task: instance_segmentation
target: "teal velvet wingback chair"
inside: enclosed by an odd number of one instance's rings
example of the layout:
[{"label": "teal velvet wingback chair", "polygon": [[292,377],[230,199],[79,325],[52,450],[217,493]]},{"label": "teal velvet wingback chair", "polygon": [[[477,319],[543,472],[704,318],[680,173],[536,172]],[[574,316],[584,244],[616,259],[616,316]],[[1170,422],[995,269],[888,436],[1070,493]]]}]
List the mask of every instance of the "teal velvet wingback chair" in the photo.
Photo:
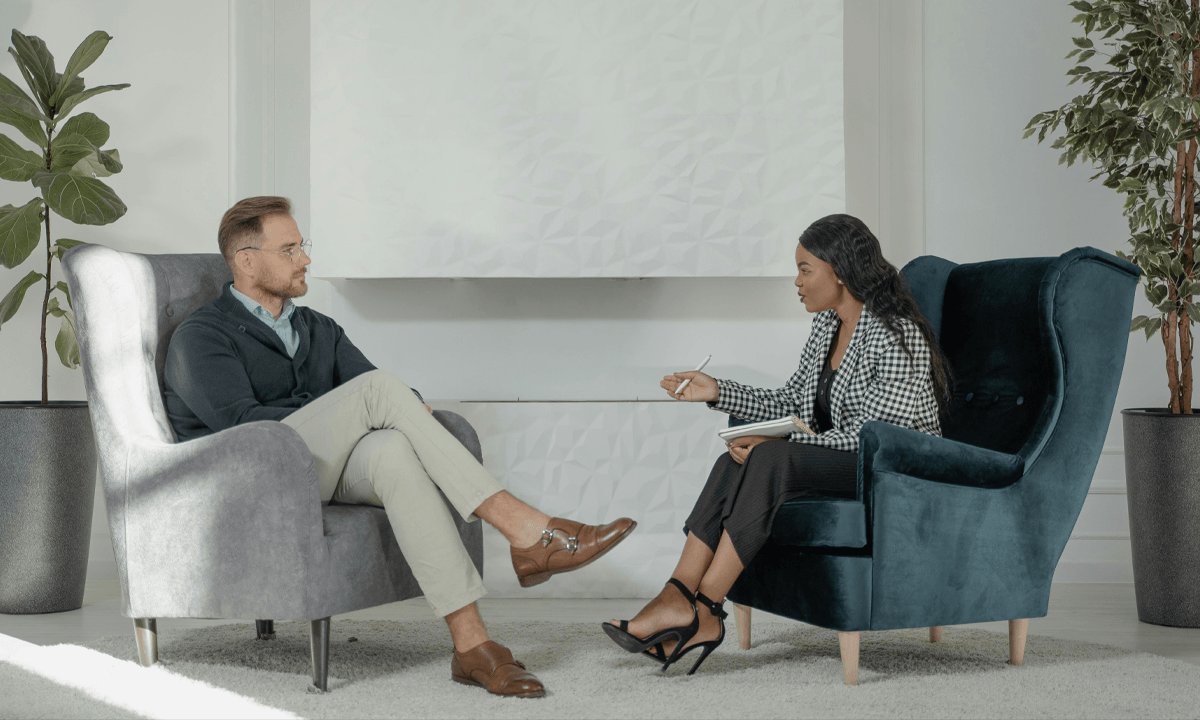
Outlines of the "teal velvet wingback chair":
[{"label": "teal velvet wingback chair", "polygon": [[955,385],[941,439],[881,422],[866,422],[860,433],[858,495],[856,500],[801,499],[787,503],[777,515],[770,542],[750,563],[731,590],[741,647],[750,643],[750,607],[839,631],[845,683],[857,684],[859,631],[930,626],[930,641],[937,642],[944,625],[1009,620],[1011,664],[1021,665],[1028,618],[1046,616],[1053,573],[1084,503],[1109,425],[1123,366],[1138,268],[1094,248],[1076,248],[1056,258],[1016,259],[958,265],[936,257],[918,257],[903,270],[954,371]]}]

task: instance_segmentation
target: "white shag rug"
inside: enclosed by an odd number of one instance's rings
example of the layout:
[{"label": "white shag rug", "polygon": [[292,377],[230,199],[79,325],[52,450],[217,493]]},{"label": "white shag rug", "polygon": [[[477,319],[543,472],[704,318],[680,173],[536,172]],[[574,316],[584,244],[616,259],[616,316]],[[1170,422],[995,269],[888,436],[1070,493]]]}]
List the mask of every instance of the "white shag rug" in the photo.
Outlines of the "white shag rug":
[{"label": "white shag rug", "polygon": [[[732,626],[725,642],[691,678],[683,675],[690,663],[663,675],[650,660],[623,652],[603,635],[598,623],[495,623],[488,626],[494,639],[509,647],[549,688],[542,699],[503,699],[450,681],[451,646],[444,624],[438,621],[343,621],[332,623],[329,694],[308,694],[310,668],[308,622],[278,622],[274,641],[256,641],[252,624],[225,625],[160,634],[160,672],[212,687],[224,696],[235,694],[258,706],[308,718],[360,717],[415,718],[931,718],[1057,718],[1200,717],[1200,666],[1112,647],[1029,635],[1022,667],[1009,666],[1007,636],[986,631],[946,627],[941,643],[929,644],[926,629],[862,633],[858,687],[844,687],[836,632],[797,623],[763,623],[755,628],[754,646],[748,652],[738,649]],[[27,671],[0,661],[1,717],[46,717],[45,691]],[[78,692],[64,690],[53,703],[54,716],[130,716],[119,708]],[[91,654],[139,674],[132,633],[85,645],[122,662]],[[207,716],[203,701],[189,700],[177,716]],[[147,675],[144,684],[153,686],[163,674]]]}]

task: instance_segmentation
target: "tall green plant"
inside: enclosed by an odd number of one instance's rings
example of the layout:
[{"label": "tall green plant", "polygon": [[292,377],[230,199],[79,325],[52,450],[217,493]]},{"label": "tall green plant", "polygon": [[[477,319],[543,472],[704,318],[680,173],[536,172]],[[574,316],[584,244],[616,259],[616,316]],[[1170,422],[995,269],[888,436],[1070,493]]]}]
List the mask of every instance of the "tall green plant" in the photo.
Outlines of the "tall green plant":
[{"label": "tall green plant", "polygon": [[[112,38],[102,30],[92,33],[75,49],[62,73],[56,71],[53,56],[40,38],[24,35],[14,28],[9,49],[31,93],[27,92],[0,73],[0,122],[14,127],[41,152],[29,150],[0,133],[0,179],[30,183],[42,193],[18,208],[10,204],[0,207],[0,263],[11,270],[26,261],[37,247],[42,226],[45,234],[45,272],[30,271],[0,301],[0,327],[15,315],[29,289],[40,281],[45,281],[41,320],[42,381],[41,403],[48,403],[47,319],[50,314],[63,320],[54,344],[62,365],[74,369],[80,363],[69,289],[63,281],[51,282],[52,260],[80,242],[62,237],[52,243],[50,211],[77,224],[105,225],[124,216],[127,207],[110,187],[99,179],[123,170],[118,151],[99,149],[109,140],[110,127],[90,111],[69,117],[80,104],[101,93],[127,88],[129,83],[86,88],[81,73],[95,62]],[[66,308],[52,293],[61,292]]]},{"label": "tall green plant", "polygon": [[[1158,314],[1132,318],[1131,331],[1144,330],[1147,340],[1157,332],[1164,344],[1170,412],[1192,413],[1193,322],[1200,321],[1200,308],[1192,299],[1200,290],[1195,261],[1197,141],[1200,137],[1200,0],[1077,0],[1069,4],[1081,12],[1072,20],[1083,27],[1083,36],[1073,38],[1075,48],[1066,57],[1075,59],[1068,86],[1082,81],[1088,90],[1056,110],[1036,114],[1026,127],[1025,138],[1037,132],[1039,144],[1061,128],[1065,131],[1054,139],[1051,147],[1063,150],[1059,164],[1084,160],[1100,169],[1091,179],[1103,177],[1103,185],[1125,195],[1124,214],[1129,224],[1131,252],[1116,252],[1143,270],[1144,293]],[[1100,46],[1091,37],[1097,34]]]}]

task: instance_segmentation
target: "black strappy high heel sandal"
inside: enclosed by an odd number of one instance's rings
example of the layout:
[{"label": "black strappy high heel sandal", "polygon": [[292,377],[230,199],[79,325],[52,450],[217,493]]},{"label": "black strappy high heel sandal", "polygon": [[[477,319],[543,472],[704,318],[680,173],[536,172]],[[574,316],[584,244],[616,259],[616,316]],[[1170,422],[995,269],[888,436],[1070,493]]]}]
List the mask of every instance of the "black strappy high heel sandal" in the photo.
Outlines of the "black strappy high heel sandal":
[{"label": "black strappy high heel sandal", "polygon": [[718,618],[720,625],[720,636],[714,640],[701,641],[679,652],[685,641],[681,641],[676,647],[670,658],[663,663],[662,669],[664,673],[672,664],[692,650],[703,647],[703,652],[686,675],[693,675],[710,653],[722,643],[725,637],[724,619],[729,615],[723,608],[723,603],[714,602],[702,593],[696,592],[696,602],[707,607],[712,614]]},{"label": "black strappy high heel sandal", "polygon": [[[668,582],[676,587],[693,608],[693,619],[689,625],[669,628],[659,631],[645,638],[639,638],[628,632],[628,620],[621,620],[618,626],[608,622],[602,623],[602,628],[611,639],[628,652],[639,652],[665,665],[673,661],[677,652],[695,635],[699,628],[699,618],[695,608],[696,598],[683,583],[672,577]],[[661,643],[673,640],[677,643],[672,653],[668,658]]]}]

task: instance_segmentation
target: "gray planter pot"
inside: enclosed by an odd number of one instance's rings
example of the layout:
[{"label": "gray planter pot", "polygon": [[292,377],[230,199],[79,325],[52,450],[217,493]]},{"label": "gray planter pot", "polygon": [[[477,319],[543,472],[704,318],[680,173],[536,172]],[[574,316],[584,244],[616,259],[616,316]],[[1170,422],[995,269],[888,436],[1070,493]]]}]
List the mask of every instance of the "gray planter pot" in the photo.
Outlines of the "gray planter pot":
[{"label": "gray planter pot", "polygon": [[53,402],[44,406],[34,402],[0,402],[0,613],[15,614],[55,612],[76,609],[82,605],[89,552],[96,469],[95,443],[86,402]]},{"label": "gray planter pot", "polygon": [[1200,627],[1200,414],[1174,415],[1160,409],[1122,409],[1128,506],[1138,618],[1143,622],[1178,627]]}]

